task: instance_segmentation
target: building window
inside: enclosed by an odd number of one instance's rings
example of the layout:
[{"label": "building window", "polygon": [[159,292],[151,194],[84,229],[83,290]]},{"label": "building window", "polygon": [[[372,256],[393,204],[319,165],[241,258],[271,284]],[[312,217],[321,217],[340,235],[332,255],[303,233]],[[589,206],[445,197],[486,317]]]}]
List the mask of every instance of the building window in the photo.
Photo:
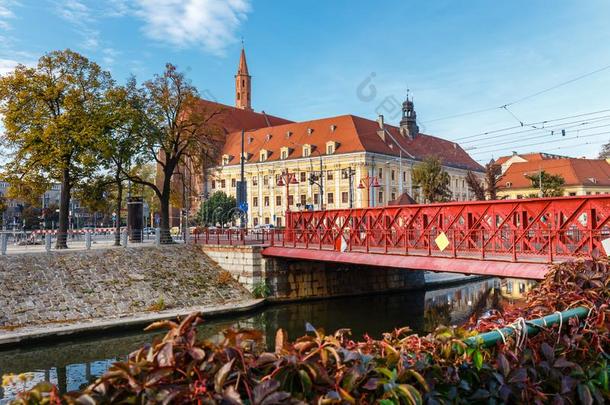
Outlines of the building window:
[{"label": "building window", "polygon": [[329,204],[333,204],[334,202],[334,198],[333,193],[328,193],[327,196],[327,203]]},{"label": "building window", "polygon": [[300,182],[306,182],[306,172],[300,172]]},{"label": "building window", "polygon": [[211,182],[211,188],[214,189],[216,188],[216,182],[217,181],[213,180]]},{"label": "building window", "polygon": [[333,180],[334,178],[333,172],[332,171],[328,171],[327,174],[327,180]]},{"label": "building window", "polygon": [[268,151],[264,150],[261,150],[259,156],[259,160],[262,162],[266,161],[268,157]]},{"label": "building window", "polygon": [[300,202],[301,206],[305,206],[306,204],[306,196],[305,194],[301,194],[300,197]]},{"label": "building window", "polygon": [[259,220],[256,216],[254,219],[253,217],[253,225],[256,226],[259,224]]},{"label": "building window", "polygon": [[396,195],[395,193],[391,193],[391,199],[392,201],[396,200]]},{"label": "building window", "polygon": [[[264,206],[267,207],[270,205],[270,201],[269,196],[265,196],[264,199]],[[267,221],[266,223],[268,223]]]},{"label": "building window", "polygon": [[347,204],[348,202],[349,197],[348,192],[342,192],[341,197],[341,201],[343,204]]},{"label": "building window", "polygon": [[314,204],[318,204],[319,202],[319,196],[316,192],[313,196],[313,198]]},{"label": "building window", "polygon": [[269,217],[265,217],[264,220],[265,224],[269,224],[270,222]]},{"label": "building window", "polygon": [[281,227],[282,225],[282,219],[281,217],[277,217],[276,220],[276,225],[277,227]]},{"label": "building window", "polygon": [[278,184],[280,181],[280,177],[282,177],[278,174],[276,174],[275,177],[275,184]]},{"label": "building window", "polygon": [[327,144],[326,149],[326,153],[329,155],[334,153],[335,149],[335,148],[334,144]]},{"label": "building window", "polygon": [[407,173],[405,172],[403,172],[403,182],[406,182],[407,180],[407,175],[406,177]]},{"label": "building window", "polygon": [[283,149],[281,152],[281,159],[284,160],[288,158],[288,151],[287,149]]},{"label": "building window", "polygon": [[383,177],[383,170],[384,169],[380,168],[378,170],[378,177],[380,181]]},{"label": "building window", "polygon": [[221,188],[225,188],[226,187],[226,183],[225,179],[222,179],[221,182]]},{"label": "building window", "polygon": [[462,183],[462,188],[466,187],[465,186],[465,181],[463,178]]},{"label": "building window", "polygon": [[294,205],[294,197],[293,195],[289,195],[288,198],[288,206],[290,206]]},{"label": "building window", "polygon": [[252,178],[252,182],[253,186],[257,186],[258,184],[258,176],[255,176]]},{"label": "building window", "polygon": [[576,192],[571,192],[570,191],[569,196],[576,196],[577,195]]},{"label": "building window", "polygon": [[303,158],[304,157],[309,157],[311,153],[311,149],[310,145],[304,145],[302,151]]},{"label": "building window", "polygon": [[233,178],[231,180],[231,187],[236,187],[236,180],[237,179]]},{"label": "building window", "polygon": [[253,197],[253,207],[258,207],[258,197]]},{"label": "building window", "polygon": [[391,180],[394,181],[395,179],[395,172],[393,169],[391,172]]},{"label": "building window", "polygon": [[277,197],[276,195],[276,206],[281,206],[282,204],[282,197],[278,195]]},{"label": "building window", "polygon": [[379,203],[383,203],[383,192],[381,191],[379,191],[378,196],[378,201]]},{"label": "building window", "polygon": [[263,183],[266,187],[269,183],[269,178],[266,174],[263,178]]}]

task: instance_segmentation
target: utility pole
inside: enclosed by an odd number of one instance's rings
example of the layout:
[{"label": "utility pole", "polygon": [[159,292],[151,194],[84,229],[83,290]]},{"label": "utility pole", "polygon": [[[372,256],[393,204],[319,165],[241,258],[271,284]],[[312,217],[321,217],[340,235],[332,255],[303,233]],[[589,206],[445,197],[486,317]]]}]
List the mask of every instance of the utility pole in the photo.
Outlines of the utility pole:
[{"label": "utility pole", "polygon": [[247,204],[247,192],[245,180],[245,156],[244,158],[245,151],[245,147],[244,143],[245,133],[244,129],[242,129],[241,134],[241,146],[240,169],[240,186],[238,192],[238,202],[239,208],[243,210],[243,214],[241,217],[241,228],[245,228],[247,225],[247,213],[248,209]]}]

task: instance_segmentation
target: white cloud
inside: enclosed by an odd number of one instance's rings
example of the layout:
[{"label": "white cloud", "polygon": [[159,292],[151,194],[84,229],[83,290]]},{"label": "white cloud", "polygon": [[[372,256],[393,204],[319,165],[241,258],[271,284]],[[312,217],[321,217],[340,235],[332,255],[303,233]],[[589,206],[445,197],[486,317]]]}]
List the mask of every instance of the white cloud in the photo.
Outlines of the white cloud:
[{"label": "white cloud", "polygon": [[57,12],[62,18],[71,23],[83,38],[81,45],[84,49],[91,50],[96,50],[100,44],[100,33],[97,29],[90,28],[95,24],[96,20],[88,6],[79,0],[64,0],[57,4]]},{"label": "white cloud", "polygon": [[146,0],[136,0],[137,6],[136,15],[145,22],[144,32],[153,39],[179,47],[200,47],[212,53],[222,54],[226,46],[236,41],[235,34],[251,9],[250,0],[160,0],[153,2]]},{"label": "white cloud", "polygon": [[8,59],[4,59],[0,58],[0,76],[4,75],[14,70],[14,69],[19,63],[20,62],[14,60]]},{"label": "white cloud", "polygon": [[10,30],[10,25],[8,20],[15,18],[15,15],[11,8],[19,4],[13,0],[0,0],[0,30]]}]

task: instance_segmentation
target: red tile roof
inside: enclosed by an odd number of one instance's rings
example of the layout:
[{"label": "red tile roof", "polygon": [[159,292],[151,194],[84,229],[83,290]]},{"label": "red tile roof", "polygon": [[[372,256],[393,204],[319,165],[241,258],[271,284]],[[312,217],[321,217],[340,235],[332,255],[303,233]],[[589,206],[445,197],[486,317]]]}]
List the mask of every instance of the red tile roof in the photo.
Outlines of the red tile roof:
[{"label": "red tile roof", "polygon": [[226,134],[244,129],[248,130],[284,124],[293,122],[292,121],[267,114],[263,112],[260,113],[249,110],[241,109],[212,101],[200,99],[200,108],[205,109],[208,114],[219,111],[219,113],[214,119],[213,123],[223,129]]},{"label": "red tile roof", "polygon": [[[334,117],[302,122],[283,124],[246,132],[245,151],[251,155],[247,163],[259,162],[259,152],[263,149],[270,151],[268,161],[280,161],[280,149],[287,146],[291,149],[289,159],[303,157],[302,146],[308,144],[316,146],[310,156],[317,156],[326,152],[326,144],[329,140],[337,142],[336,154],[342,154],[365,151],[395,156],[411,157],[419,161],[429,156],[438,156],[445,165],[471,170],[482,171],[482,167],[475,161],[456,143],[421,133],[412,140],[400,134],[397,127],[386,124],[385,141],[378,135],[379,127],[378,122],[351,115],[343,115]],[[228,164],[238,164],[240,151],[240,132],[235,132],[228,135],[222,153],[232,157]]]},{"label": "red tile roof", "polygon": [[501,178],[499,183],[502,188],[506,189],[506,184],[511,183],[511,189],[522,188],[531,188],[531,181],[524,176],[535,174],[542,170],[550,174],[556,175],[560,175],[564,178],[566,186],[575,186],[579,185],[590,186],[610,186],[610,165],[606,160],[600,159],[555,158],[532,161],[515,163],[510,166]]}]

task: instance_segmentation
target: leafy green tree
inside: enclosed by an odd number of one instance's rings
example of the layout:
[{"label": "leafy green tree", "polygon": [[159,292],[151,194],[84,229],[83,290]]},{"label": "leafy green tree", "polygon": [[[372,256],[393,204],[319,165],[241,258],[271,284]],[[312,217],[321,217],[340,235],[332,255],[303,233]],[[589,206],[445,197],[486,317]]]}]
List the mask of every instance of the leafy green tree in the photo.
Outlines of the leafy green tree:
[{"label": "leafy green tree", "polygon": [[106,120],[103,116],[105,94],[112,84],[111,75],[83,56],[70,50],[51,52],[41,57],[35,67],[17,66],[14,71],[0,78],[0,113],[3,117],[5,132],[2,140],[5,147],[13,152],[5,166],[5,170],[12,184],[44,185],[44,191],[54,181],[61,183],[59,231],[62,236],[57,239],[57,248],[66,248],[66,234],[68,230],[69,203],[72,190],[83,179],[91,175],[99,166],[96,148],[103,133]]},{"label": "leafy green tree", "polygon": [[440,158],[429,156],[420,164],[413,169],[413,183],[420,188],[424,200],[429,203],[447,201],[451,198],[451,192],[449,188],[450,180],[449,174],[442,168],[442,164]]},{"label": "leafy green tree", "polygon": [[147,121],[136,134],[138,155],[134,161],[139,164],[155,161],[158,167],[158,181],[150,181],[126,170],[123,171],[131,181],[151,188],[158,197],[160,204],[160,225],[163,241],[169,241],[170,215],[170,199],[172,192],[172,179],[181,165],[188,165],[194,171],[199,172],[204,158],[211,158],[216,152],[220,133],[212,124],[213,118],[222,112],[219,110],[209,111],[200,104],[197,90],[175,66],[167,64],[164,73],[144,83],[145,114]]},{"label": "leafy green tree", "polygon": [[197,220],[202,225],[214,225],[219,224],[222,226],[232,220],[233,213],[235,212],[234,208],[236,207],[236,199],[232,196],[228,196],[224,191],[217,191],[211,195],[211,197],[202,203],[199,211]]},{"label": "leafy green tree", "polygon": [[532,187],[541,190],[542,197],[556,197],[564,195],[564,187],[565,182],[564,178],[560,175],[556,175],[550,174],[543,170],[542,171],[534,174],[529,175],[525,176],[531,181]]}]

